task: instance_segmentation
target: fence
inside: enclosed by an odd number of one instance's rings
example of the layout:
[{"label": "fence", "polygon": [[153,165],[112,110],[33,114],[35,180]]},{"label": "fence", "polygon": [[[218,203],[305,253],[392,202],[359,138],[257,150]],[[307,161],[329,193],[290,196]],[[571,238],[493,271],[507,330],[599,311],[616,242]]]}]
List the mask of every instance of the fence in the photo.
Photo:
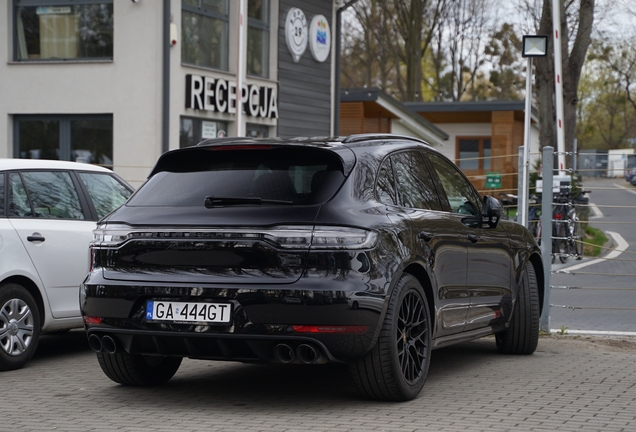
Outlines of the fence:
[{"label": "fence", "polygon": [[[581,169],[575,171],[571,168],[565,171],[575,180],[565,187],[569,193],[559,194],[542,193],[542,201],[534,204],[539,211],[544,208],[552,208],[547,213],[542,211],[543,218],[529,218],[528,227],[533,233],[537,233],[536,226],[551,227],[541,230],[545,272],[546,288],[541,325],[542,330],[550,331],[550,316],[560,310],[600,312],[623,311],[630,313],[630,321],[636,321],[636,298],[632,300],[631,295],[636,289],[630,278],[636,277],[636,252],[628,251],[629,244],[618,244],[613,247],[598,246],[603,252],[597,260],[585,255],[585,247],[596,246],[587,241],[582,229],[571,228],[579,224],[582,228],[590,224],[606,233],[614,234],[610,229],[629,233],[636,224],[636,212],[631,211],[636,208],[627,198],[618,203],[606,204],[595,204],[588,200],[577,199],[577,192],[581,187],[581,179],[598,177],[598,166],[588,167],[582,164]],[[571,302],[551,303],[551,292],[566,292],[601,293],[607,303],[598,300],[596,295],[594,305]],[[545,147],[540,162],[543,168],[540,172],[535,169],[530,171],[530,177],[542,177],[546,185],[551,184],[553,157],[559,153],[553,153],[552,148]],[[636,190],[630,184],[628,189],[614,183],[600,186],[585,186],[584,190],[588,192],[592,199],[596,196],[607,195],[615,191]],[[572,267],[552,269],[557,257],[562,264],[571,258],[579,261]],[[630,295],[621,299],[622,304],[610,305],[610,300],[618,295],[608,295],[613,292]],[[553,276],[558,279],[560,274],[573,276],[565,283],[552,285]],[[613,217],[609,220],[594,217],[604,211],[613,212]],[[507,203],[504,207],[508,210],[515,209],[517,204]],[[573,153],[564,153],[573,160],[571,166],[576,167]],[[513,192],[517,189],[498,189],[500,193]],[[560,219],[555,218],[558,208],[562,206]],[[479,192],[491,194],[495,191],[488,189]],[[569,229],[558,229],[564,225]],[[514,173],[502,175],[518,175]]]}]

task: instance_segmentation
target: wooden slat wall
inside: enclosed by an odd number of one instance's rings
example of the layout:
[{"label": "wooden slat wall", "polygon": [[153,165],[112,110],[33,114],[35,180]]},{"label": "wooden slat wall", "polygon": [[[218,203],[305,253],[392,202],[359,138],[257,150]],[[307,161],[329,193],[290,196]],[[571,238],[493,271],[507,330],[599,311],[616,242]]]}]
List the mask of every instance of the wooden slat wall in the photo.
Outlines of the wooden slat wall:
[{"label": "wooden slat wall", "polygon": [[344,136],[361,133],[363,129],[364,117],[364,106],[362,102],[348,102],[340,104],[340,135]]},{"label": "wooden slat wall", "polygon": [[[499,156],[507,155],[509,157],[503,158],[497,158],[493,160],[493,171],[502,173],[502,189],[516,189],[518,183],[517,168],[519,139],[523,145],[523,125],[521,122],[521,130],[518,129],[518,121],[515,121],[514,111],[492,111],[492,155]],[[519,131],[521,134],[520,139],[518,136]]]},{"label": "wooden slat wall", "polygon": [[391,129],[391,119],[386,117],[379,117],[365,118],[364,102],[346,102],[340,104],[340,135],[344,136],[353,134],[368,133],[390,133]]}]

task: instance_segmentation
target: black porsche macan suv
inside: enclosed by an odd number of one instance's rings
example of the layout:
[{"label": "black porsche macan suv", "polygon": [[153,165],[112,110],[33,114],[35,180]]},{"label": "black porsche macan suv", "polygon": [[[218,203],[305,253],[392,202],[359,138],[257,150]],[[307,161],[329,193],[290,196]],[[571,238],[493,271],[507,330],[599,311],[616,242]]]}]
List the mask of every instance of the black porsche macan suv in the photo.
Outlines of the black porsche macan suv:
[{"label": "black porsche macan suv", "polygon": [[91,247],[92,267],[81,289],[80,302],[88,337],[106,376],[124,385],[151,385],[166,382],[175,374],[183,358],[253,362],[304,363],[347,362],[356,386],[365,397],[382,400],[408,400],[417,396],[425,382],[432,349],[492,334],[501,353],[530,355],[537,347],[543,283],[541,257],[533,236],[519,224],[500,220],[502,206],[495,198],[480,195],[456,166],[426,143],[412,138],[390,135],[356,135],[345,138],[253,139],[235,138],[207,140],[196,146],[167,152],[159,159],[145,184],[120,208],[99,223]]}]

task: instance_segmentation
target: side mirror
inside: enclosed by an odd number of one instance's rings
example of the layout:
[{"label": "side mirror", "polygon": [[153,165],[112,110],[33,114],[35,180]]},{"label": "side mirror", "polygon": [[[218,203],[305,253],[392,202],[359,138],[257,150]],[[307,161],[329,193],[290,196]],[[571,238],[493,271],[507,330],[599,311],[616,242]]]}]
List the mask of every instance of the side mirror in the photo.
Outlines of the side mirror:
[{"label": "side mirror", "polygon": [[483,222],[487,224],[491,228],[496,228],[500,219],[503,214],[504,210],[502,203],[497,199],[489,195],[485,195],[483,199]]}]

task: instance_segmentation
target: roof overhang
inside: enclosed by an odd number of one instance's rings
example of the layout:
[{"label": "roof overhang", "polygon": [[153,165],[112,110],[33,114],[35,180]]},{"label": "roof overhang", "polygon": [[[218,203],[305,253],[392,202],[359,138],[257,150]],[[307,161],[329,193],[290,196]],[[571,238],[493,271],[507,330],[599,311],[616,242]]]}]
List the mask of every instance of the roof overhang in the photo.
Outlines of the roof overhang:
[{"label": "roof overhang", "polygon": [[400,102],[378,89],[350,89],[352,90],[342,90],[340,99],[341,103],[350,102],[375,102],[378,106],[392,115],[393,117],[392,121],[396,121],[412,132],[414,136],[429,142],[429,144],[442,146],[448,140],[449,135],[439,128],[410,109],[404,104]]},{"label": "roof overhang", "polygon": [[[525,101],[470,101],[448,102],[408,102],[404,103],[408,108],[420,114],[435,113],[462,113],[460,114],[500,111],[513,111],[523,113],[525,110]],[[531,121],[538,124],[538,111],[533,107],[531,111],[532,114]]]}]

